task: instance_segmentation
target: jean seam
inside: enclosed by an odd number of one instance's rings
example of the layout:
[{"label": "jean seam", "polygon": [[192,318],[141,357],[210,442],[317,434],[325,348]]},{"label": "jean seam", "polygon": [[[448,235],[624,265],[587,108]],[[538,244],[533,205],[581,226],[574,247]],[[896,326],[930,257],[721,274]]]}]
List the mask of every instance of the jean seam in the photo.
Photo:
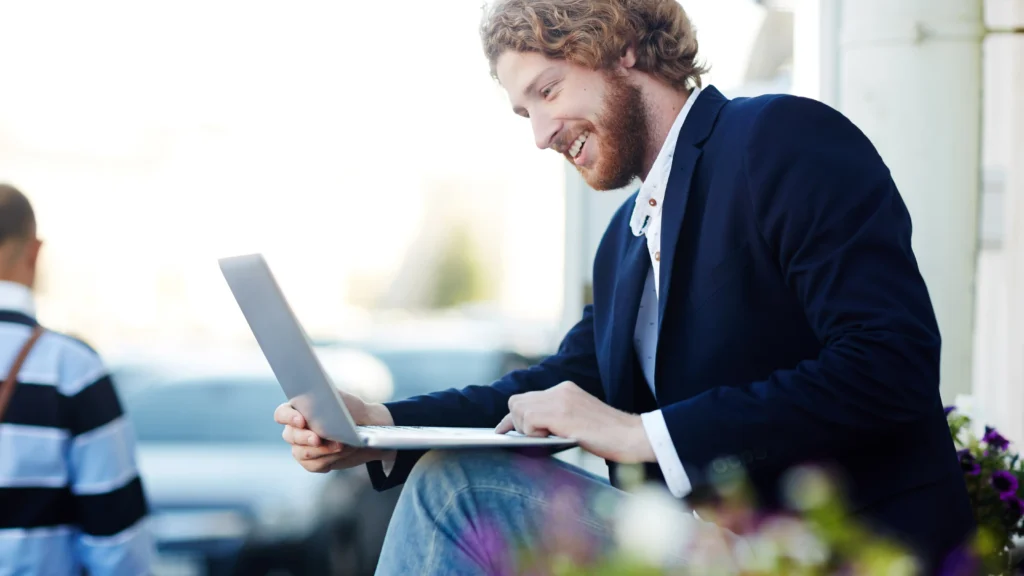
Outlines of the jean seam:
[{"label": "jean seam", "polygon": [[[465,493],[475,490],[479,491],[483,490],[513,495],[538,505],[542,507],[548,503],[545,500],[534,497],[513,489],[491,486],[467,486],[458,489],[451,494],[448,500],[435,517],[434,528],[431,538],[431,543],[428,558],[426,565],[431,570],[427,573],[433,574],[433,565],[436,547],[437,534],[439,530],[439,521],[448,511],[454,504],[456,498]],[[606,527],[598,523],[591,523],[581,518],[577,518],[580,523],[605,533],[609,532]]]},{"label": "jean seam", "polygon": [[431,537],[430,547],[426,563],[424,564],[432,570],[428,574],[432,572],[433,568],[433,563],[436,547],[436,542],[440,517],[444,514],[452,504],[455,498],[463,490],[461,489],[454,492],[450,495],[449,499],[436,516],[433,522],[433,531]]}]

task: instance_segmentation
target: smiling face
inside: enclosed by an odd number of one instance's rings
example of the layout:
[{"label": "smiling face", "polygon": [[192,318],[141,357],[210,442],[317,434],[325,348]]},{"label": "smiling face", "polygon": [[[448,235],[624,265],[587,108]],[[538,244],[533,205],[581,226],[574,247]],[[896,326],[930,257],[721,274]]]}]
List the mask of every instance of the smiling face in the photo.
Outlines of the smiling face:
[{"label": "smiling face", "polygon": [[[596,190],[611,190],[624,187],[642,173],[645,159],[649,156],[649,121],[641,89],[630,82],[626,74],[613,71],[597,71],[562,60],[549,58],[536,52],[522,52],[510,50],[501,54],[496,63],[496,75],[507,92],[515,113],[530,119],[537,146],[542,149],[550,148],[560,153],[575,166],[589,186]],[[626,67],[632,64],[631,56],[627,55],[622,62]]]}]

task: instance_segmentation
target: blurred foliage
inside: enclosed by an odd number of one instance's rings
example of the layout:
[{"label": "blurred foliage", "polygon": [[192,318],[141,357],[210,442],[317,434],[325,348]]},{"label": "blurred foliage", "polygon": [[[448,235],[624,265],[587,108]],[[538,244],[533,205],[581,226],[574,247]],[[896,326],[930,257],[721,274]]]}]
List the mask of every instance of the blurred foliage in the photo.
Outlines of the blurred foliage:
[{"label": "blurred foliage", "polygon": [[[922,564],[909,550],[861,525],[847,512],[837,479],[824,469],[807,466],[791,469],[783,482],[786,512],[766,514],[758,510],[750,484],[742,472],[720,477],[715,480],[713,503],[697,508],[696,529],[680,529],[681,524],[665,525],[657,511],[678,507],[681,503],[661,491],[646,492],[638,469],[623,467],[619,479],[633,495],[608,519],[621,524],[623,517],[634,516],[638,506],[647,534],[672,534],[672,542],[659,551],[646,547],[638,551],[621,541],[611,551],[595,542],[560,546],[561,536],[548,537],[540,549],[518,550],[518,574],[561,576],[605,575],[628,576],[668,575],[817,576],[840,574],[846,576],[875,575],[910,576],[922,573]],[[970,419],[948,408],[948,420],[957,448],[979,529],[936,569],[948,576],[983,574],[1017,574],[1009,564],[1014,538],[1024,536],[1021,509],[1024,468],[1018,455],[1009,450],[1009,442],[991,427],[980,438],[971,432]],[[739,538],[722,547],[723,529]],[[665,558],[683,559],[675,564],[664,562]],[[635,523],[625,528],[637,531]]]},{"label": "blurred foliage", "polygon": [[430,289],[429,303],[431,308],[440,309],[456,307],[462,304],[481,301],[490,296],[489,286],[483,266],[474,248],[475,244],[465,226],[457,226],[448,237],[442,250],[433,277],[433,285]]},{"label": "blurred foliage", "polygon": [[[667,550],[631,549],[627,544],[594,556],[595,546],[564,547],[544,545],[544,551],[519,549],[519,574],[554,576],[614,575],[619,576],[675,575],[679,576],[766,575],[819,576],[834,574],[910,576],[920,573],[920,564],[905,548],[860,526],[852,520],[833,481],[822,468],[801,467],[791,470],[785,483],[785,495],[792,512],[766,515],[755,508],[749,483],[737,475],[718,482],[715,490],[719,496],[713,505],[698,508],[699,520],[688,516],[690,527],[673,533],[683,535]],[[678,506],[680,502],[663,493],[640,490],[623,504],[627,507],[639,505],[636,501],[646,499],[645,510],[668,509]],[[654,515],[647,516],[651,530],[660,531],[666,529]],[[616,511],[616,516],[630,515],[629,509]],[[680,559],[674,564],[663,563],[666,558]],[[578,553],[579,549],[590,549],[592,554]],[[723,528],[732,534],[723,538]]]}]

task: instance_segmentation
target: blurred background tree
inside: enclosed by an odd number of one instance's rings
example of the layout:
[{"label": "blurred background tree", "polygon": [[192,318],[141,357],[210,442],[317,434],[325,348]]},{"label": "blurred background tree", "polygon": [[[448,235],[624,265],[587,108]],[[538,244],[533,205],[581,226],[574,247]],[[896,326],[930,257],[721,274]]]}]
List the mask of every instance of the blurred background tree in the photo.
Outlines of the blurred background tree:
[{"label": "blurred background tree", "polygon": [[430,308],[439,309],[456,307],[463,304],[482,301],[493,297],[491,286],[470,233],[464,225],[457,225],[447,237],[432,275],[428,300]]}]

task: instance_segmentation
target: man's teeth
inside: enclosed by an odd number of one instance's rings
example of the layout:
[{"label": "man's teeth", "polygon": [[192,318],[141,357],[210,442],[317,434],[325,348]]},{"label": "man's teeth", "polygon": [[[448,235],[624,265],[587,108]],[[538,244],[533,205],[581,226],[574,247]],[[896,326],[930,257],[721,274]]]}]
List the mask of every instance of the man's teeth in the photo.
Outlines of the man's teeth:
[{"label": "man's teeth", "polygon": [[574,158],[578,156],[584,144],[589,136],[589,132],[583,132],[575,141],[571,147],[569,151],[570,155]]}]

